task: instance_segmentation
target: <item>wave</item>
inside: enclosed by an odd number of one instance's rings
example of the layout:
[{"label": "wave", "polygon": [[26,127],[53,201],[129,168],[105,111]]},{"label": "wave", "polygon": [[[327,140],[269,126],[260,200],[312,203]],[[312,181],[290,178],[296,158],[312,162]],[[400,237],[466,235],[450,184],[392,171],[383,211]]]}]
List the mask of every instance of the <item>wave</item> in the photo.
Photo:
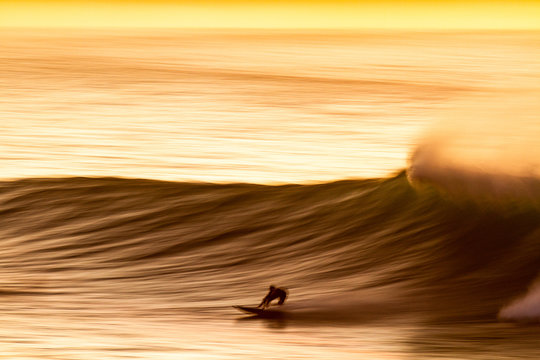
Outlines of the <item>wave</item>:
[{"label": "wave", "polygon": [[[190,305],[198,309],[259,301],[269,283],[287,286],[291,290],[290,306],[312,303],[327,304],[314,310],[320,315],[340,308],[333,299],[349,299],[340,313],[348,314],[377,299],[408,303],[409,310],[444,317],[495,317],[501,308],[523,293],[537,276],[540,257],[540,213],[533,197],[509,202],[503,207],[484,202],[459,201],[433,186],[411,186],[409,173],[403,171],[387,179],[347,180],[311,185],[280,185],[183,183],[136,179],[106,178],[45,178],[0,182],[0,259],[4,284],[11,291],[51,293],[99,292],[142,297],[153,297]],[[37,287],[36,278],[47,280]],[[400,305],[395,312],[405,311]]]},{"label": "wave", "polygon": [[527,173],[513,173],[502,170],[485,170],[479,165],[475,167],[465,165],[457,161],[453,162],[440,154],[440,144],[428,142],[417,147],[410,160],[411,164],[407,171],[410,182],[416,186],[428,183],[450,195],[456,200],[460,198],[475,202],[487,202],[491,205],[515,206],[518,202],[525,206],[533,206],[540,209],[540,177],[533,172]]}]

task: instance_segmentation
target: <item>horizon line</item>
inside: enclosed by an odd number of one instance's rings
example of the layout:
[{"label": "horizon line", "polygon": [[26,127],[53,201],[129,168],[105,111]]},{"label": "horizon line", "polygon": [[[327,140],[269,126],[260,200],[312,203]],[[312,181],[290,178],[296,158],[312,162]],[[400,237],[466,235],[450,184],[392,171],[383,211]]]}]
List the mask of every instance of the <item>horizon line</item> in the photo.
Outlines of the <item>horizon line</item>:
[{"label": "horizon line", "polygon": [[301,27],[267,27],[237,26],[141,26],[109,25],[105,26],[99,25],[94,25],[74,26],[68,25],[42,26],[20,25],[0,25],[0,29],[55,30],[157,30],[256,30],[293,31],[384,31],[388,32],[395,31],[402,31],[421,32],[425,31],[436,32],[498,32],[505,32],[540,31],[540,26],[536,27],[485,27],[483,28],[477,27],[381,27],[309,27],[305,26]]}]

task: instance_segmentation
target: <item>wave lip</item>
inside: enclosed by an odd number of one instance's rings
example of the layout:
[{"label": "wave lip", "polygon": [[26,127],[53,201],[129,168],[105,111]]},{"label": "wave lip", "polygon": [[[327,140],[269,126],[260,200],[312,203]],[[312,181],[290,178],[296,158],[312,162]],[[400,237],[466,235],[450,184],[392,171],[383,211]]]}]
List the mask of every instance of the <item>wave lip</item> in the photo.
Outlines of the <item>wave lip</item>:
[{"label": "wave lip", "polygon": [[527,174],[513,173],[483,169],[479,166],[473,167],[449,161],[443,157],[439,157],[436,144],[426,143],[418,147],[411,157],[410,164],[407,170],[407,176],[411,184],[416,187],[420,187],[424,184],[429,184],[457,199],[461,199],[502,204],[514,204],[518,202],[530,205],[540,209],[540,177],[533,173]]}]

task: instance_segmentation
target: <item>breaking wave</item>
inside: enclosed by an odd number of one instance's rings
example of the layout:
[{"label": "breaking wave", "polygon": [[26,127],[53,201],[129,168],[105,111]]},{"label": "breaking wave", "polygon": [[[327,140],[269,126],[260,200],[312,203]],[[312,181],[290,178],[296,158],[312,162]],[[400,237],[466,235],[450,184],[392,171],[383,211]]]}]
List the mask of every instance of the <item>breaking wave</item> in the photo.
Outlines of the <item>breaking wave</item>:
[{"label": "breaking wave", "polygon": [[[203,311],[224,309],[236,303],[257,303],[271,282],[290,289],[289,307],[299,309],[297,316],[320,316],[374,311],[378,314],[408,310],[440,317],[465,318],[496,317],[498,313],[505,319],[519,319],[527,311],[538,318],[540,306],[537,296],[504,308],[512,300],[522,296],[538,274],[540,258],[540,214],[534,193],[509,200],[494,190],[490,194],[501,199],[505,206],[483,201],[470,201],[475,192],[470,174],[462,174],[459,180],[429,176],[417,169],[408,173],[404,171],[384,179],[350,180],[308,185],[280,185],[183,183],[121,178],[57,178],[5,181],[0,184],[0,257],[3,294],[27,294],[22,296],[46,296],[50,294],[100,294],[99,300],[122,297],[152,299],[160,303]],[[466,188],[467,200],[455,195]]]}]

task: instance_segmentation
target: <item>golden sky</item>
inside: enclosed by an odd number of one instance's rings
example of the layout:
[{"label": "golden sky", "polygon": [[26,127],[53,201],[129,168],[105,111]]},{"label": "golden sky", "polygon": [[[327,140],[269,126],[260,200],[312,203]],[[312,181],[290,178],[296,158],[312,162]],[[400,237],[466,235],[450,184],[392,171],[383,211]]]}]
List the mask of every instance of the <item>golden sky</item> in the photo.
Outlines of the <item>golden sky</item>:
[{"label": "golden sky", "polygon": [[153,0],[4,0],[0,0],[0,27],[20,26],[25,27],[200,27],[251,28],[377,28],[444,29],[540,29],[540,0],[495,0],[491,1],[479,0],[464,1],[460,0],[429,1],[425,0],[356,0],[288,0]]}]

